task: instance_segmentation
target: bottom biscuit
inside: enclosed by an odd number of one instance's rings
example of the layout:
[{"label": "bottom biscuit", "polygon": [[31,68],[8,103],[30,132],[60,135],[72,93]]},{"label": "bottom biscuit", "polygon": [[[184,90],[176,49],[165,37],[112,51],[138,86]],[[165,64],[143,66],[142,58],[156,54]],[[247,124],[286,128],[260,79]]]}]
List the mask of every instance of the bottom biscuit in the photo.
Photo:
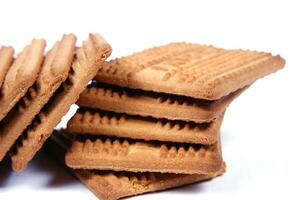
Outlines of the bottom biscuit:
[{"label": "bottom biscuit", "polygon": [[98,198],[102,199],[113,200],[145,193],[153,192],[177,187],[197,182],[208,180],[213,178],[224,173],[224,167],[218,172],[213,174],[201,175],[168,174],[154,173],[140,173],[110,172],[106,172],[86,170],[74,170],[75,174]]},{"label": "bottom biscuit", "polygon": [[[201,174],[196,175],[174,174],[153,173],[149,172],[143,173],[121,172],[108,171],[90,170],[78,169],[73,171],[78,178],[100,199],[112,200],[119,199],[124,197],[137,195],[139,194],[157,191],[181,186],[193,183],[210,179],[220,175],[225,172],[225,164],[223,164],[220,170],[216,173],[203,175]],[[56,133],[52,136],[51,140],[47,141],[45,150],[50,154],[56,158],[64,162],[64,155],[67,149],[70,144],[69,139],[61,133]]]}]

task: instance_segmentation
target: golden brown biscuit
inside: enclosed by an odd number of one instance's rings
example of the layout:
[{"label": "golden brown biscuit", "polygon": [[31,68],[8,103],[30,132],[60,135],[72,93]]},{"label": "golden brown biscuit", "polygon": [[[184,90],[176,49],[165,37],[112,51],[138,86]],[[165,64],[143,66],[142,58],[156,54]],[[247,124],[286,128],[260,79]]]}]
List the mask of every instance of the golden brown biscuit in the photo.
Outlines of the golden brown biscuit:
[{"label": "golden brown biscuit", "polygon": [[220,139],[217,143],[208,146],[193,144],[187,144],[155,142],[148,142],[137,140],[103,137],[98,136],[96,137],[82,137],[74,140],[71,147],[66,155],[66,165],[75,169],[86,169],[109,170],[120,171],[143,172],[179,173],[186,174],[208,174],[218,172],[222,164],[222,156],[220,146]]},{"label": "golden brown biscuit", "polygon": [[[11,47],[2,46],[1,48],[0,46],[0,91],[7,72],[13,61],[13,59],[14,49]],[[1,97],[1,93],[0,95]]]},{"label": "golden brown biscuit", "polygon": [[85,88],[89,81],[94,77],[103,61],[111,54],[111,48],[107,42],[98,34],[91,34],[88,40],[83,42],[83,47],[76,50],[76,57],[77,57],[73,63],[67,79],[55,93],[50,100],[44,107],[30,127],[27,128],[23,137],[19,140],[15,151],[12,155],[12,166],[15,171],[21,171],[26,168],[27,164],[41,147],[45,141],[51,134],[55,126],[59,123],[61,119],[68,111],[71,105],[76,102],[80,94]]},{"label": "golden brown biscuit", "polygon": [[24,96],[30,86],[31,87],[33,85],[36,79],[41,68],[44,57],[43,53],[45,46],[45,41],[41,39],[38,40],[34,39],[31,44],[25,47],[23,51],[19,54],[14,62],[7,72],[3,85],[1,89],[0,104],[0,122],[7,114],[19,100],[20,98]]},{"label": "golden brown biscuit", "polygon": [[0,136],[0,162],[4,156],[17,139],[40,111],[44,105],[48,102],[50,98],[53,94],[59,87],[63,81],[67,78],[71,65],[73,58],[76,39],[74,35],[65,35],[60,42],[57,42],[47,55],[45,61],[43,65],[40,73],[36,81],[33,86],[29,89],[23,98],[19,101],[15,107],[9,114],[1,123]]},{"label": "golden brown biscuit", "polygon": [[[191,175],[187,174],[168,174],[148,172],[141,173],[108,171],[90,170],[86,170],[82,169],[72,170],[76,175],[98,198],[106,200],[113,200],[144,193],[158,191],[176,187],[213,178],[224,173],[225,171],[225,165],[224,163],[218,172],[211,174],[195,174]],[[63,163],[64,163],[63,155],[64,155],[70,143],[69,138],[60,131],[59,133],[55,131],[56,133],[52,135],[51,140],[47,141],[44,148],[46,152]]]},{"label": "golden brown biscuit", "polygon": [[180,43],[171,44],[151,49],[125,57],[107,62],[100,69],[95,79],[100,82],[126,87],[153,91],[192,97],[200,99],[216,100],[250,84],[259,78],[281,69],[285,63],[284,59],[279,56],[274,56],[268,53],[240,50],[225,50],[208,46]]},{"label": "golden brown biscuit", "polygon": [[184,143],[192,143],[208,145],[215,143],[218,140],[220,128],[223,119],[222,115],[214,121],[209,123],[198,124],[193,122],[175,121],[145,117],[135,116],[110,112],[82,108],[78,110],[74,116],[69,121],[67,125],[67,129],[69,133],[96,135],[115,136],[119,137],[136,139],[164,141]]},{"label": "golden brown biscuit", "polygon": [[121,113],[125,113],[133,115],[148,116],[156,118],[164,118],[172,120],[191,121],[198,123],[211,121],[222,114],[232,101],[242,93],[246,88],[234,92],[218,100],[213,101],[209,101],[175,95],[147,91],[118,87],[101,83],[93,83],[81,94],[77,104],[80,106],[105,110]]},{"label": "golden brown biscuit", "polygon": [[74,170],[77,177],[99,198],[105,200],[114,200],[119,199],[125,197],[137,195],[151,192],[164,190],[181,186],[211,179],[224,173],[225,170],[223,166],[218,172],[211,174],[175,174],[147,172],[141,173],[122,172],[104,171],[106,172],[91,170],[86,170],[80,169]]}]

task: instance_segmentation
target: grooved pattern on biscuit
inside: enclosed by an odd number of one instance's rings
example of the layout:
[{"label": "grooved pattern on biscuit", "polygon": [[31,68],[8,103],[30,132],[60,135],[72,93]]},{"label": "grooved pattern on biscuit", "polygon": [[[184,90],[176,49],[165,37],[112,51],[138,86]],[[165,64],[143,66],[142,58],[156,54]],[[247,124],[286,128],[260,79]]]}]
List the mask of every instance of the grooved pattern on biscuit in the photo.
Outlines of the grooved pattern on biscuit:
[{"label": "grooved pattern on biscuit", "polygon": [[119,199],[125,197],[137,195],[150,192],[158,191],[181,186],[193,183],[210,179],[220,175],[225,171],[222,168],[219,172],[211,174],[192,174],[194,175],[186,174],[173,174],[151,173],[137,173],[115,172],[106,172],[91,170],[86,170],[78,169],[74,171],[76,175],[97,197],[101,199],[112,200]]},{"label": "grooved pattern on biscuit", "polygon": [[5,154],[11,147],[17,139],[40,111],[60,85],[67,77],[73,59],[75,44],[75,36],[71,35],[65,35],[60,42],[56,43],[47,55],[44,63],[38,77],[33,86],[29,88],[27,92],[23,98],[19,100],[14,109],[10,112],[8,117],[4,119],[1,125],[0,134],[0,161]]},{"label": "grooved pattern on biscuit", "polygon": [[[195,174],[191,175],[183,174],[178,174],[146,172],[140,173],[110,171],[88,170],[81,169],[73,170],[76,175],[98,198],[105,199],[118,199],[123,197],[136,195],[148,192],[163,190],[170,188],[201,181],[213,178],[222,174],[225,172],[225,165],[224,163],[217,173],[207,174],[208,175],[200,174]],[[64,130],[59,131],[55,131],[50,140],[47,141],[45,150],[49,154],[64,164],[63,156],[65,155],[66,148],[68,148],[70,139]]]},{"label": "grooved pattern on biscuit", "polygon": [[27,136],[19,139],[16,151],[12,156],[12,165],[14,170],[19,171],[25,169],[27,164],[41,147],[45,141],[51,134],[55,126],[59,123],[61,119],[67,112],[72,104],[75,103],[78,98],[80,93],[84,90],[89,81],[93,78],[102,62],[111,54],[111,48],[101,36],[96,34],[91,34],[88,40],[83,42],[83,47],[76,50],[76,58],[72,65],[67,79],[55,93],[50,100],[44,107],[40,113],[37,121],[32,124],[34,125],[25,130]]},{"label": "grooved pattern on biscuit", "polygon": [[77,104],[80,106],[88,107],[135,115],[146,116],[151,116],[157,118],[166,118],[172,120],[193,121],[198,123],[211,121],[223,113],[227,107],[235,98],[239,96],[244,89],[241,89],[232,93],[225,97],[214,101],[209,101],[175,95],[145,91],[141,90],[118,87],[101,83],[93,83],[81,94]]},{"label": "grooved pattern on biscuit", "polygon": [[43,53],[45,46],[45,40],[36,40],[34,39],[31,44],[25,47],[23,51],[19,54],[8,71],[1,89],[0,104],[0,122],[19,100],[19,99],[23,97],[27,91],[29,87],[33,85],[36,79],[41,68],[44,57]]},{"label": "grooved pattern on biscuit", "polygon": [[69,167],[77,169],[90,169],[107,170],[122,171],[143,172],[147,171],[152,172],[194,174],[205,174],[217,172],[220,168],[222,163],[222,159],[219,141],[212,145],[208,146],[188,144],[167,143],[157,142],[148,142],[137,140],[123,139],[103,137],[98,137],[94,138],[80,138],[74,141],[66,156],[66,163]]},{"label": "grooved pattern on biscuit", "polygon": [[[14,49],[11,47],[2,46],[1,48],[0,46],[0,91],[7,72],[13,61],[13,59]],[[0,94],[0,99],[1,97],[1,92]]]},{"label": "grooved pattern on biscuit", "polygon": [[210,123],[197,124],[193,122],[175,121],[146,117],[142,117],[103,111],[97,111],[89,109],[79,109],[67,124],[68,132],[80,134],[101,135],[122,137],[135,139],[152,140],[186,143],[196,143],[208,145],[216,142],[218,138],[220,128],[222,121],[222,116]]},{"label": "grooved pattern on biscuit", "polygon": [[[148,50],[125,57],[107,62],[102,67],[95,78],[96,81],[127,87],[169,93],[203,99],[213,100],[218,99],[231,93],[252,83],[257,79],[276,71],[284,66],[285,61],[279,56],[274,56],[268,53],[242,50],[227,50],[206,46],[187,44],[172,44]],[[166,54],[161,52],[166,50]]]}]

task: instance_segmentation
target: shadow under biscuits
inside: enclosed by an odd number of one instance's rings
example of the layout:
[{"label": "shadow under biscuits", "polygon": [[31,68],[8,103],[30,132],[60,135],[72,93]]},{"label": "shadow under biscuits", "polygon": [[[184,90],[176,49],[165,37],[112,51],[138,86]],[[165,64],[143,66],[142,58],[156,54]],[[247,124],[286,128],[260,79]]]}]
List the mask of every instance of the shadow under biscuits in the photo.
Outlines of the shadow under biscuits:
[{"label": "shadow under biscuits", "polygon": [[46,187],[53,187],[53,188],[70,185],[71,184],[77,184],[78,180],[64,167],[59,164],[54,160],[53,160],[43,152],[40,152],[36,159],[33,161],[34,169],[37,173],[44,173],[49,174],[50,177],[49,180],[45,186]]},{"label": "shadow under biscuits", "polygon": [[11,161],[7,155],[0,164],[0,194],[2,189],[7,189],[11,182],[17,181],[19,185],[25,185],[35,187],[32,181],[28,182],[26,178],[21,177],[28,177],[28,174],[34,173],[33,179],[38,179],[37,183],[44,179],[45,175],[47,178],[45,184],[39,184],[38,187],[45,188],[55,188],[79,183],[77,179],[63,167],[59,165],[53,161],[47,158],[44,153],[40,152],[34,159],[30,164],[30,167],[23,173],[25,174],[13,172],[11,168]]},{"label": "shadow under biscuits", "polygon": [[5,156],[3,160],[1,161],[0,166],[0,189],[5,186],[7,181],[11,175],[12,174],[11,167],[11,163],[8,156]]}]

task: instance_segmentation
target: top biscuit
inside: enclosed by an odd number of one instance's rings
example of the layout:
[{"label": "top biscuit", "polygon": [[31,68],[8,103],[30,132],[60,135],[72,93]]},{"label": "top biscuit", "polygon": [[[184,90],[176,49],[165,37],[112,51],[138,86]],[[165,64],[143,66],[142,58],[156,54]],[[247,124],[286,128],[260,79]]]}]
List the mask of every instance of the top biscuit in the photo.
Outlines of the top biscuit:
[{"label": "top biscuit", "polygon": [[232,92],[251,84],[257,79],[276,71],[284,66],[285,60],[278,55],[274,56],[269,53],[243,50],[227,50],[210,46],[182,43],[174,43],[163,46],[152,48],[129,56],[115,59],[105,63],[100,69],[95,79],[97,81],[130,88],[140,89],[186,96],[192,97],[200,99],[215,100],[227,95]]}]

